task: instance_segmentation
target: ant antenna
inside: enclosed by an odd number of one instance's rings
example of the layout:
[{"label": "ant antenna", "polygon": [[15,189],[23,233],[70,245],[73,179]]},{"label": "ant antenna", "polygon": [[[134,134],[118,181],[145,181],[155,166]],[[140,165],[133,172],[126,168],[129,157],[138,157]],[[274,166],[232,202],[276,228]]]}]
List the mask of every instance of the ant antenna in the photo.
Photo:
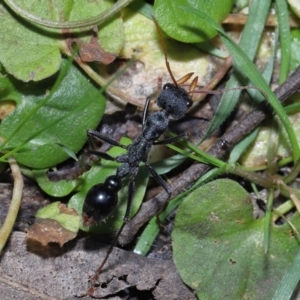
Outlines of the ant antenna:
[{"label": "ant antenna", "polygon": [[[194,72],[189,73],[184,76],[178,80],[176,80],[171,70],[169,62],[167,57],[167,53],[166,46],[163,39],[161,30],[157,21],[153,15],[152,14],[152,18],[155,24],[157,31],[159,35],[159,39],[163,49],[165,59],[165,63],[169,74],[175,86],[178,87],[178,85],[184,84],[187,81],[193,76]],[[198,80],[198,76],[194,78],[192,83],[190,86],[189,90],[189,94],[194,90],[197,84]]]},{"label": "ant antenna", "polygon": [[195,72],[190,72],[192,73],[189,73],[184,76],[178,80],[176,81],[177,85],[181,85],[183,84],[191,78],[194,73]]},{"label": "ant antenna", "polygon": [[[178,83],[177,83],[175,78],[171,70],[169,62],[167,57],[167,53],[165,44],[162,36],[162,32],[161,31],[158,23],[154,16],[152,14],[152,18],[154,22],[159,35],[159,39],[162,46],[165,58],[165,61],[167,69],[172,80],[175,86],[178,86]],[[190,78],[192,76],[191,74]],[[185,80],[186,81],[189,79]]]},{"label": "ant antenna", "polygon": [[265,91],[258,87],[252,86],[243,86],[232,88],[225,89],[211,90],[202,89],[197,91],[194,91],[194,90],[196,86],[195,82],[194,82],[197,77],[196,76],[190,86],[189,91],[189,95],[191,95],[195,93],[214,94],[222,94],[230,91],[241,90],[246,90],[253,89],[259,91],[266,99],[267,97],[267,93],[266,95]]},{"label": "ant antenna", "polygon": [[189,91],[190,92],[188,92],[190,96],[191,96],[191,95],[195,89],[197,85],[198,81],[198,76],[196,76],[193,80],[191,84],[190,83]]}]

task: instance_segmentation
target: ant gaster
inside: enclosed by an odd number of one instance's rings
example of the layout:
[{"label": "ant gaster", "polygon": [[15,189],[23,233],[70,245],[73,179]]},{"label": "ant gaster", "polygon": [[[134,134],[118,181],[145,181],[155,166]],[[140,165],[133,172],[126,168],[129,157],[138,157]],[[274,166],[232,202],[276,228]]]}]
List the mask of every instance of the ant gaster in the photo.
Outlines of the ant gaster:
[{"label": "ant gaster", "polygon": [[[129,176],[128,201],[123,224],[116,235],[114,240],[109,247],[105,257],[97,270],[93,280],[97,280],[98,276],[107,260],[121,233],[125,224],[129,221],[131,205],[134,197],[135,187],[135,180],[139,167],[140,163],[144,163],[152,176],[165,190],[170,198],[171,191],[166,183],[156,172],[148,162],[148,154],[152,146],[155,145],[171,143],[187,137],[187,132],[173,137],[158,141],[159,137],[167,130],[170,119],[179,119],[184,116],[193,103],[190,94],[195,88],[199,77],[195,77],[191,84],[188,92],[179,86],[192,77],[193,73],[189,73],[182,78],[176,81],[171,71],[167,57],[165,47],[156,20],[154,20],[157,27],[164,52],[166,65],[173,82],[165,84],[162,89],[156,100],[157,106],[162,109],[147,116],[151,97],[147,97],[143,113],[142,129],[142,133],[134,140],[132,144],[127,146],[109,138],[94,130],[88,130],[88,138],[95,137],[114,146],[118,146],[127,150],[127,153],[116,157],[111,157],[108,153],[93,151],[88,152],[94,154],[104,159],[114,161],[121,163],[117,170],[115,175],[109,176],[104,183],[100,183],[93,186],[87,193],[83,206],[83,224],[87,226],[98,223],[105,219],[115,208],[118,202],[118,192],[122,187],[122,181],[124,177]],[[93,286],[88,293],[93,293]]]}]

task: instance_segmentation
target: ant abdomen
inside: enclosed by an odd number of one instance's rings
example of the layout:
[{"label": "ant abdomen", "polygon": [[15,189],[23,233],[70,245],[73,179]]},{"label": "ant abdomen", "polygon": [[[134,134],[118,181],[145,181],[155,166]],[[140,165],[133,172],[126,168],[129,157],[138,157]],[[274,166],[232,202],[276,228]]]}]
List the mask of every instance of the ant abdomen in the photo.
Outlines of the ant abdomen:
[{"label": "ant abdomen", "polygon": [[100,222],[110,215],[113,211],[117,205],[118,201],[118,192],[122,187],[122,181],[118,176],[114,175],[107,178],[104,183],[97,184],[92,187],[88,192],[85,199],[82,212],[83,220],[83,225],[87,226],[96,224]]}]

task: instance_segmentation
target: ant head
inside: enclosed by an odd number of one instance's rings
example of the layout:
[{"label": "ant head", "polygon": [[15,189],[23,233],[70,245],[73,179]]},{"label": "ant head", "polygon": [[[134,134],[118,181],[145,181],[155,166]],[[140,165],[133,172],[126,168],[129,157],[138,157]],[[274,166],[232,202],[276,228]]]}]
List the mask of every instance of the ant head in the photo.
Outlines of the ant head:
[{"label": "ant head", "polygon": [[168,83],[163,86],[163,89],[157,99],[156,102],[159,107],[166,111],[169,116],[174,119],[178,119],[184,116],[188,108],[192,106],[192,100],[189,94],[192,93],[196,86],[198,81],[198,77],[195,77],[190,85],[189,92],[187,92],[182,88],[178,86],[184,83],[191,78],[194,73],[192,72],[187,74],[179,80],[176,80],[171,70],[169,62],[167,57],[167,53],[165,45],[163,40],[161,31],[158,23],[154,16],[152,16],[154,22],[158,32],[160,41],[162,46],[165,58],[165,63],[169,74],[173,82],[173,84]]},{"label": "ant head", "polygon": [[163,86],[163,89],[159,95],[156,101],[158,106],[159,107],[166,111],[169,116],[174,119],[178,119],[184,116],[187,110],[191,106],[193,102],[188,93],[182,88],[176,85],[169,83],[168,83]]}]

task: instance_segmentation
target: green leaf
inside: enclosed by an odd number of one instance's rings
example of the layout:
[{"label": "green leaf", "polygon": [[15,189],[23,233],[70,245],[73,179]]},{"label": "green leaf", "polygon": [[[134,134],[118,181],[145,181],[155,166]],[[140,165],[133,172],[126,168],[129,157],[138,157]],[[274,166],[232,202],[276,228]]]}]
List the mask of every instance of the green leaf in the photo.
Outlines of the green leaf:
[{"label": "green leaf", "polygon": [[152,17],[154,14],[153,10],[153,6],[147,3],[142,0],[134,0],[129,6],[129,8],[141,14],[150,19],[152,19]]},{"label": "green leaf", "polygon": [[300,12],[299,1],[297,0],[289,0],[287,1],[295,14],[299,17],[300,17]]},{"label": "green leaf", "polygon": [[300,279],[299,275],[300,261],[300,250],[299,248],[297,255],[295,256],[293,261],[290,267],[282,279],[282,280],[278,288],[275,293],[274,297],[271,299],[273,300],[290,299],[295,289],[298,284]]},{"label": "green leaf", "polygon": [[290,69],[293,70],[295,70],[300,64],[300,55],[299,51],[300,45],[300,29],[295,29],[292,31],[291,50]]},{"label": "green leaf", "polygon": [[[255,142],[250,145],[242,154],[241,158],[239,161],[244,167],[249,168],[255,168],[263,166],[266,164],[267,157],[266,156],[269,143],[268,141],[272,124],[270,121],[269,122],[265,122],[259,128],[257,137],[255,138]],[[284,130],[283,126],[279,126],[276,137],[278,145],[277,153],[277,157],[285,158],[291,156],[291,148],[286,131]],[[289,118],[291,122],[297,138],[298,143],[300,143],[300,117],[298,113],[295,113],[291,115],[290,114]],[[294,99],[296,106],[294,109],[298,106],[297,103],[300,100],[295,96]],[[289,108],[293,108],[292,106]]]},{"label": "green leaf", "polygon": [[[271,299],[281,279],[299,248],[297,241],[290,231],[289,225],[276,226],[272,223],[270,231],[270,246],[268,254],[264,255],[264,219],[253,220],[251,203],[248,198],[248,193],[236,182],[226,179],[220,179],[207,184],[192,192],[185,200],[178,209],[172,236],[173,241],[174,259],[178,271],[184,282],[194,289],[200,299]],[[295,226],[300,226],[299,215],[295,215],[292,219]]]},{"label": "green leaf", "polygon": [[[235,145],[230,154],[229,161],[229,163],[236,163],[239,159],[249,148],[249,147],[253,142],[256,138],[258,134],[258,128],[256,128],[247,136],[237,144]],[[276,51],[276,47],[274,47],[270,58],[267,65],[264,70],[262,75],[266,82],[270,83],[273,73]],[[248,94],[254,99],[259,102],[263,101],[264,97],[260,94],[258,90],[247,90]],[[278,34],[275,34],[275,44],[277,44],[278,38]],[[253,0],[252,4],[256,3]],[[285,110],[286,112],[286,108],[285,106]]]},{"label": "green leaf", "polygon": [[[54,74],[59,70],[61,62],[61,56],[60,52],[69,53],[69,47],[65,41],[66,37],[62,30],[46,29],[40,26],[33,25],[9,12],[4,5],[0,5],[0,18],[1,22],[0,31],[0,61],[8,72],[17,78],[23,81],[38,81]],[[114,4],[110,1],[64,1],[56,0],[49,2],[42,3],[34,0],[28,1],[18,1],[18,5],[23,9],[42,18],[47,19],[60,21],[65,20],[77,20],[92,17],[110,8]],[[122,21],[119,17],[114,17],[98,28],[99,31],[97,37],[91,42],[93,31],[88,30],[78,36],[72,41],[77,43],[81,48],[84,42],[92,46],[95,51],[101,49],[114,55],[118,54],[124,44],[124,33]]]},{"label": "green leaf", "polygon": [[78,184],[78,180],[62,180],[55,182],[50,181],[47,175],[47,173],[48,169],[43,169],[39,170],[33,170],[32,173],[35,179],[39,185],[41,189],[49,195],[53,196],[54,197],[63,197],[69,195],[75,188]]},{"label": "green leaf", "polygon": [[[80,191],[71,198],[68,206],[75,209],[81,216],[82,213],[82,207],[84,202],[85,196],[90,188],[96,184],[104,182],[107,177],[116,173],[116,169],[120,164],[115,162],[102,160],[100,165],[95,165],[87,172],[82,177],[82,185]],[[81,227],[84,230],[94,231],[100,233],[104,233],[117,231],[123,223],[123,219],[127,205],[128,189],[128,179],[123,179],[123,187],[118,194],[119,201],[117,206],[113,213],[104,221],[99,226]],[[132,204],[130,217],[132,217],[138,210],[143,199],[148,181],[148,171],[142,166],[139,171],[135,181],[136,188],[134,198]],[[117,147],[114,147],[107,152],[114,157],[126,153],[125,149]],[[121,143],[128,145],[129,139],[122,138]]]},{"label": "green leaf", "polygon": [[[158,235],[161,229],[157,222],[157,218],[155,215],[150,221],[145,229],[141,235],[135,247],[134,252],[140,255],[146,255],[150,249]],[[187,190],[182,193],[168,202],[166,209],[159,215],[160,222],[164,222],[167,218],[182,202],[191,191],[192,190]],[[221,168],[217,169],[213,169],[208,172],[200,178],[196,182],[192,189],[195,189],[201,185],[205,182],[214,178],[224,173],[225,170]]]},{"label": "green leaf", "polygon": [[179,0],[175,1],[171,0],[155,0],[154,7],[155,16],[159,24],[163,31],[176,40],[189,43],[201,42],[209,39],[217,35],[217,31],[207,22],[181,10],[178,6],[190,6],[205,13],[215,20],[216,22],[221,23],[225,18],[232,8],[233,2],[232,0],[218,0],[210,1],[200,0],[196,1],[186,0]]},{"label": "green leaf", "polygon": [[257,128],[254,130],[247,136],[234,146],[234,147],[230,153],[228,163],[233,164],[237,162],[242,155],[246,152],[249,147],[253,142],[257,136],[258,134],[258,128]]},{"label": "green leaf", "polygon": [[0,5],[0,18],[1,22],[0,31],[0,37],[1,41],[0,46],[0,61],[8,72],[20,80],[27,81],[33,80],[37,81],[52,75],[58,71],[61,61],[61,57],[59,49],[61,41],[39,33],[37,33],[31,25],[27,24],[27,26],[23,25],[19,22],[6,10],[5,6]]},{"label": "green leaf", "polygon": [[[64,149],[67,148],[76,153],[80,150],[87,139],[86,131],[90,128],[95,128],[98,124],[104,111],[105,103],[105,98],[99,92],[95,86],[72,64],[67,74],[60,83],[59,87],[46,103],[43,102],[46,97],[47,89],[51,88],[52,82],[46,81],[44,85],[32,83],[25,86],[21,85],[18,81],[11,79],[15,86],[21,100],[14,111],[7,116],[0,125],[0,135],[4,140],[12,136],[3,150],[12,150],[18,147],[22,147],[14,156],[18,162],[33,168],[40,169],[51,167],[67,159],[68,155]],[[63,149],[60,145],[64,145]]]},{"label": "green leaf", "polygon": [[[98,24],[102,24],[109,19],[123,8],[127,6],[133,0],[119,0],[103,12],[95,16],[84,19],[72,21],[60,20],[56,21],[49,19],[47,19],[31,13],[31,7],[27,10],[21,6],[20,6],[13,0],[3,0],[10,8],[16,14],[20,16],[29,22],[31,22],[36,25],[40,25],[47,28],[56,29],[78,29],[82,31],[88,30],[90,26],[94,26]],[[63,3],[64,7],[71,8],[77,4],[81,5],[87,2],[81,2],[77,1],[75,4],[72,0],[68,1],[70,2],[58,0],[58,3],[53,4],[56,1],[52,1],[53,5],[50,7],[52,10],[58,7]],[[30,6],[33,2],[26,1],[23,5],[29,4]],[[105,0],[100,4],[102,5],[105,1],[109,2],[111,0]],[[48,13],[48,11],[43,11],[42,9],[42,13]],[[52,16],[50,10],[50,19]],[[101,0],[96,2],[99,3]]]},{"label": "green leaf", "polygon": [[280,38],[280,46],[281,52],[279,82],[281,84],[287,79],[289,71],[291,52],[291,39],[290,32],[289,17],[289,13],[287,5],[287,2],[284,0],[276,0],[276,9],[278,21]]},{"label": "green leaf", "polygon": [[46,219],[50,219],[54,220],[58,222],[66,229],[73,232],[77,232],[79,230],[80,220],[80,216],[77,215],[73,213],[66,211],[60,203],[61,202],[55,202],[39,210],[36,215],[36,218]]},{"label": "green leaf", "polygon": [[177,154],[157,162],[151,163],[152,166],[159,175],[165,174],[169,172],[181,164],[185,161],[187,157],[183,155],[179,154]]}]

